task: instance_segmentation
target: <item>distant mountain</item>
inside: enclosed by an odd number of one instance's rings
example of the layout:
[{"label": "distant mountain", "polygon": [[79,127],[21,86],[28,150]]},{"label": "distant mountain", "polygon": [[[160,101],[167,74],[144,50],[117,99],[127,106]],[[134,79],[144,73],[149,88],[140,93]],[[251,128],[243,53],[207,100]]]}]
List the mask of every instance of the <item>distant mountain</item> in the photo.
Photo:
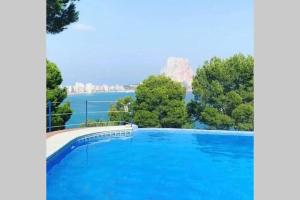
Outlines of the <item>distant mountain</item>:
[{"label": "distant mountain", "polygon": [[189,63],[188,59],[184,58],[174,57],[169,57],[164,67],[162,68],[161,73],[162,74],[166,76],[171,78],[172,80],[177,81],[183,84],[187,89],[187,90],[191,90],[192,86],[193,71]]}]

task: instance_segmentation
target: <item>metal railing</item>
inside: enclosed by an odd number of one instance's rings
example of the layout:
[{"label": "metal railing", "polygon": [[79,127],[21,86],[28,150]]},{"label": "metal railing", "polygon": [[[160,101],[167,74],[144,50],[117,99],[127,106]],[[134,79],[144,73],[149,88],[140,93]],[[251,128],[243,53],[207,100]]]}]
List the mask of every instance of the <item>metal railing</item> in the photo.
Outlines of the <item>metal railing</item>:
[{"label": "metal railing", "polygon": [[[90,127],[94,125],[97,126],[119,125],[121,125],[127,123],[131,123],[132,125],[132,114],[133,113],[129,112],[128,106],[131,104],[124,105],[124,111],[114,111],[106,110],[92,111],[88,111],[88,104],[91,103],[115,103],[118,101],[91,101],[85,100],[84,104],[85,108],[85,112],[79,112],[53,113],[53,108],[55,104],[61,105],[64,102],[54,102],[48,101],[47,106],[47,132],[50,132],[57,128],[62,128],[78,126],[81,127]],[[100,119],[97,121],[89,121],[88,116],[88,114],[113,113],[129,113],[130,115],[130,122],[126,121],[108,121],[110,120],[104,121],[100,121]],[[85,115],[84,120],[83,122],[79,123],[72,124],[52,125],[52,121],[53,117],[58,116],[62,116],[64,115],[72,115],[70,116],[77,115]]]}]

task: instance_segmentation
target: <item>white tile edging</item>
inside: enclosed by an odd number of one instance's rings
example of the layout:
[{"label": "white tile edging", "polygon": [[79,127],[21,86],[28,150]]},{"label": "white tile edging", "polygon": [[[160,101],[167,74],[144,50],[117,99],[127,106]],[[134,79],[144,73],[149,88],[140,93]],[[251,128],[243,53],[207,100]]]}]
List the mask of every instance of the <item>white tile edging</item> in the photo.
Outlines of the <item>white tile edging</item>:
[{"label": "white tile edging", "polygon": [[134,129],[129,125],[125,125],[121,126],[115,126],[99,127],[95,127],[85,128],[77,130],[72,130],[56,134],[46,139],[46,158],[48,158],[51,156],[67,144],[73,140],[82,136],[83,136],[95,133],[99,133],[109,131],[121,131],[128,130],[132,131]]}]

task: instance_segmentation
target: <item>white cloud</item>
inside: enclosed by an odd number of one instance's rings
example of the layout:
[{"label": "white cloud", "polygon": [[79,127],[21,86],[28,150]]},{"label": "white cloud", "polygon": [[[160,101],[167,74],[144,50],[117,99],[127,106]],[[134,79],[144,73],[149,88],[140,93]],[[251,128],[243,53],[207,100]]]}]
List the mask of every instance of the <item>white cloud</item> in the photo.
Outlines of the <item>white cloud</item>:
[{"label": "white cloud", "polygon": [[72,29],[77,31],[84,32],[89,32],[94,31],[97,29],[94,27],[89,25],[77,23],[76,25],[75,23],[72,27]]}]

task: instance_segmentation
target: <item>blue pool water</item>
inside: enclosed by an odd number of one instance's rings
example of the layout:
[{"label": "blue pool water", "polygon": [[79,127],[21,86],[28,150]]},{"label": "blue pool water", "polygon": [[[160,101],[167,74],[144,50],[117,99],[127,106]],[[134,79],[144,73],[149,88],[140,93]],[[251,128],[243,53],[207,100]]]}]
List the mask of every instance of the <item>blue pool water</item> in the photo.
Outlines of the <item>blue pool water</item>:
[{"label": "blue pool water", "polygon": [[53,200],[202,200],[253,200],[253,136],[244,136],[213,134],[205,134],[206,132],[166,129],[138,129],[133,132],[133,136],[116,139],[105,139],[90,143],[81,145],[66,154],[62,160],[47,172],[47,200]]}]

